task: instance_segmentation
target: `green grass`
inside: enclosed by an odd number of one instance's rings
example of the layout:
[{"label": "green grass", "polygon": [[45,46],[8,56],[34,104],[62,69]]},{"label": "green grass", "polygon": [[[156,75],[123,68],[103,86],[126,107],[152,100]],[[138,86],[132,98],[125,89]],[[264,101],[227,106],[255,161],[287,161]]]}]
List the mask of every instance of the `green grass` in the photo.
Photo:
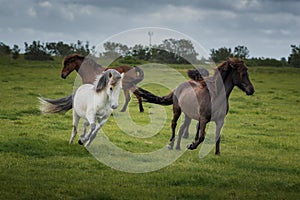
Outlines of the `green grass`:
[{"label": "green grass", "polygon": [[[72,118],[71,113],[50,115],[41,115],[38,109],[38,102],[37,97],[41,95],[51,98],[57,98],[65,96],[72,92],[75,73],[65,80],[60,78],[61,65],[59,61],[36,62],[23,60],[14,61],[7,59],[0,59],[0,81],[1,85],[0,110],[0,189],[1,199],[300,199],[300,156],[299,152],[300,112],[300,69],[288,68],[254,67],[248,70],[256,90],[255,96],[247,97],[242,91],[235,89],[230,98],[230,110],[223,128],[221,146],[221,156],[215,156],[213,150],[203,160],[198,157],[199,149],[194,151],[187,151],[171,165],[153,172],[136,174],[117,171],[99,162],[84,148],[76,144],[68,145],[72,124]],[[165,107],[167,116],[166,124],[159,133],[150,138],[141,138],[131,137],[119,130],[115,125],[113,116],[104,127],[104,131],[112,142],[122,148],[132,152],[149,152],[167,145],[170,134],[171,106]],[[136,100],[133,96],[129,109],[133,119],[136,123],[141,125],[149,123],[149,110],[153,105],[144,103],[145,113],[139,113]],[[162,95],[167,93],[169,89],[149,84],[145,88]],[[186,72],[186,67],[182,65],[182,69],[175,68],[182,73]],[[191,142],[194,136],[191,136],[186,142]],[[152,112],[152,116],[161,117]]]}]

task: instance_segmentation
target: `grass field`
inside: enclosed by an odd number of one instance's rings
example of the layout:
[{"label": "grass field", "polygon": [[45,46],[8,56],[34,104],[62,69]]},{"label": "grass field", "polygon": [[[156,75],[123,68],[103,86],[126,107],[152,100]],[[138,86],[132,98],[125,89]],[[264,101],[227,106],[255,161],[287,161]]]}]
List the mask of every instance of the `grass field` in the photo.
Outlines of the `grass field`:
[{"label": "grass field", "polygon": [[[230,110],[223,128],[221,146],[221,156],[215,156],[213,150],[203,160],[198,157],[199,150],[185,152],[180,158],[170,165],[162,169],[147,173],[126,173],[111,168],[98,161],[84,148],[76,144],[68,145],[72,124],[72,113],[49,115],[41,115],[38,109],[38,102],[37,97],[41,95],[51,98],[58,98],[71,94],[76,73],[64,80],[60,78],[61,65],[59,61],[37,62],[21,60],[14,61],[2,58],[0,62],[1,83],[0,112],[0,199],[300,199],[300,135],[300,69],[288,68],[254,67],[249,69],[249,73],[256,90],[254,96],[248,97],[241,91],[235,88],[230,99]],[[164,128],[156,136],[149,138],[136,138],[124,134],[115,127],[113,117],[104,127],[105,132],[111,141],[120,147],[133,152],[148,152],[166,145],[170,136],[171,106],[165,107],[168,118]],[[136,122],[142,124],[149,121],[149,110],[152,105],[144,103],[145,113],[138,113],[137,101],[133,97],[130,106],[130,113]],[[160,90],[153,86],[147,84],[146,88],[160,95],[166,95],[167,89]],[[183,73],[187,68],[175,68]],[[194,140],[192,135],[187,141]]]}]

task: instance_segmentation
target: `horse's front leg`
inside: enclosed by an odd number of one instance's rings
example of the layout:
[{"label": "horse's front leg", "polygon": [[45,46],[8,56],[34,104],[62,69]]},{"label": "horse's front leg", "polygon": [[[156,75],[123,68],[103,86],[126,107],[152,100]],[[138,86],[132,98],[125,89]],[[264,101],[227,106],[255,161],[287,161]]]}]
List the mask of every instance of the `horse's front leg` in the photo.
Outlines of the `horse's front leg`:
[{"label": "horse's front leg", "polygon": [[107,121],[109,117],[109,114],[108,117],[101,120],[99,124],[98,122],[94,131],[90,137],[89,137],[88,141],[85,145],[85,147],[89,146],[92,141],[93,141],[96,136],[98,132],[103,126]]},{"label": "horse's front leg", "polygon": [[224,123],[224,120],[223,120],[216,122],[216,148],[215,155],[220,155],[220,137],[221,137],[220,133]]},{"label": "horse's front leg", "polygon": [[96,127],[96,126],[95,122],[91,123],[90,124],[90,131],[88,135],[83,137],[80,137],[80,139],[78,141],[79,144],[82,145],[90,138]]},{"label": "horse's front leg", "polygon": [[89,126],[89,122],[86,120],[84,123],[83,133],[80,135],[80,138],[84,138],[86,134],[87,128]]},{"label": "horse's front leg", "polygon": [[[94,111],[89,111],[86,116],[86,120],[90,125],[90,131],[88,135],[86,136],[85,137],[85,133],[83,137],[80,137],[80,139],[78,141],[79,144],[82,145],[87,141],[95,129],[96,127],[95,119],[95,115],[96,115]],[[87,124],[86,122],[85,126]]]},{"label": "horse's front leg", "polygon": [[[205,133],[206,125],[208,122],[208,120],[200,118],[199,123],[197,125],[197,130],[195,140],[196,141],[189,145],[188,146],[187,148],[191,150],[196,149],[200,143],[204,141],[205,137]],[[199,135],[199,130],[200,132],[200,138]]]},{"label": "horse's front leg", "polygon": [[129,102],[131,98],[130,99],[129,89],[123,89],[125,100],[125,105],[124,103],[122,110],[121,108],[120,112],[125,112],[129,103]]}]

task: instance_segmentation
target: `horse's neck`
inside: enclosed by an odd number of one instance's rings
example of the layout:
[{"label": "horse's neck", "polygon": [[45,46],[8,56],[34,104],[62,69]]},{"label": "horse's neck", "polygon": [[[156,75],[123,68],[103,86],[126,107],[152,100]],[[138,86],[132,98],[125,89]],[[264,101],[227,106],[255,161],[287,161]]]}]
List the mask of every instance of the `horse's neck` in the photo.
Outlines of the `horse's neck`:
[{"label": "horse's neck", "polygon": [[227,100],[228,100],[231,93],[234,87],[233,82],[232,84],[232,80],[230,74],[229,74],[226,79],[223,79],[224,86]]},{"label": "horse's neck", "polygon": [[[228,110],[228,100],[233,88],[232,80],[231,79],[230,72],[224,72],[216,70],[215,74],[213,78],[206,82],[208,87],[209,92],[211,96],[211,100],[213,105],[215,108],[219,108],[221,109],[219,110],[224,110],[220,108],[222,108],[226,108],[226,113]],[[228,73],[229,74],[224,74],[224,73]]]},{"label": "horse's neck", "polygon": [[96,78],[96,76],[100,74],[104,69],[104,68],[99,65],[100,66],[83,65],[81,65],[80,69],[77,71],[80,76],[81,76],[83,84],[88,84],[86,83],[93,84]]},{"label": "horse's neck", "polygon": [[219,85],[219,90],[223,88],[224,90],[225,88],[226,99],[228,100],[229,97],[234,87],[233,82],[232,84],[232,80],[231,71],[222,71],[221,73],[220,71],[220,76],[222,79],[222,81],[223,85]]}]

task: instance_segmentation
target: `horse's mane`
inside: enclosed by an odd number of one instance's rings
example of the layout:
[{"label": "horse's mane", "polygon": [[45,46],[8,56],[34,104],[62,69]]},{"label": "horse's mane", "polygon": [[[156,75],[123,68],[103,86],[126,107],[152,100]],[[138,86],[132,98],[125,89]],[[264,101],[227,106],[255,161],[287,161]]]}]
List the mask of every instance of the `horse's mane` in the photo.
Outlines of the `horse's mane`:
[{"label": "horse's mane", "polygon": [[232,58],[229,58],[225,61],[221,62],[218,66],[217,64],[217,68],[220,72],[220,70],[227,70],[231,68],[238,68],[239,70],[246,69],[247,69],[245,65],[243,60],[239,58],[234,57],[230,57]]},{"label": "horse's mane", "polygon": [[[217,65],[218,66],[214,69],[214,73],[213,76],[203,76],[203,72],[201,73],[202,77],[200,79],[202,78],[202,82],[205,82],[205,84],[209,89],[211,92],[213,100],[217,95],[218,85],[219,83],[220,85],[220,78],[224,79],[230,72],[231,70],[236,68],[239,72],[241,72],[246,69],[247,69],[245,65],[243,60],[239,58],[229,58],[225,61],[224,61]],[[199,77],[199,75],[195,77],[189,75],[189,73],[188,72],[188,76],[194,80],[198,77]],[[194,70],[194,74],[200,73],[198,72],[200,71],[196,72],[198,70]]]},{"label": "horse's mane", "polygon": [[[108,69],[108,70],[102,72],[101,74],[97,75],[93,84],[95,86],[95,90],[99,92],[100,91],[106,87],[109,81],[109,78],[111,78],[110,82],[110,86],[111,85],[115,86],[121,79],[121,74],[116,70],[112,69]],[[99,85],[101,85],[100,88],[101,88],[99,91]]]},{"label": "horse's mane", "polygon": [[83,61],[85,57],[79,54],[74,54],[64,57],[63,61],[62,62],[63,67],[65,64],[66,64],[70,62],[75,62],[73,61],[79,60]]},{"label": "horse's mane", "polygon": [[67,56],[63,59],[63,65],[64,65],[70,62],[74,62],[79,61],[81,62],[80,66],[82,65],[84,67],[89,66],[87,67],[98,68],[102,68],[102,66],[97,63],[91,58],[75,53],[77,54],[74,54]]}]

